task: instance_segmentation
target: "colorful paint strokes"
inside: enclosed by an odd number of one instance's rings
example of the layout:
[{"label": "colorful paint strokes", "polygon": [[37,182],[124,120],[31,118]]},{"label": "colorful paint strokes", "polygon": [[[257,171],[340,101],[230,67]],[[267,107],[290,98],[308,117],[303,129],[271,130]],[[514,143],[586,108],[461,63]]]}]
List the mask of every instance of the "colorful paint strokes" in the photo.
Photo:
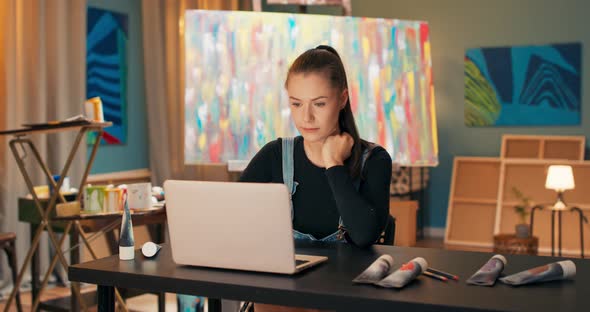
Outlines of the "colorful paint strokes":
[{"label": "colorful paint strokes", "polygon": [[581,88],[581,44],[577,43],[530,46],[470,49],[466,51],[465,63],[465,125],[470,126],[505,126],[576,125],[580,124]]},{"label": "colorful paint strokes", "polygon": [[349,91],[354,115],[362,138],[378,143],[387,149],[395,162],[401,165],[437,165],[438,153],[429,34],[427,22],[301,14],[254,12],[190,10],[185,13],[185,163],[217,163],[232,160],[249,160],[264,144],[279,137],[299,135],[292,123],[284,83],[288,67],[299,54],[320,44],[332,45],[340,54],[347,70]]},{"label": "colorful paint strokes", "polygon": [[[106,128],[101,144],[122,144],[126,143],[127,125],[127,57],[128,35],[128,16],[123,14],[96,8],[89,7],[87,17],[87,53],[86,60],[87,64],[86,85],[87,98],[100,97],[103,104],[104,119],[113,123],[111,127]],[[89,133],[88,144],[94,144],[96,133]]]}]

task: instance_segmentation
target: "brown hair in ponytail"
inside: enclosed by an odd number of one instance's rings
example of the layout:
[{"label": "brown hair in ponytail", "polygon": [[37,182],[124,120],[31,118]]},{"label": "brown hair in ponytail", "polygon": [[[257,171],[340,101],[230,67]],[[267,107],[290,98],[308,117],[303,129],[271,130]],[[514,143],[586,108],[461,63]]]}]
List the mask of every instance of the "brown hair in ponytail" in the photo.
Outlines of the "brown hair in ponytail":
[{"label": "brown hair in ponytail", "polygon": [[[289,69],[285,85],[286,88],[291,74],[302,73],[320,73],[325,75],[329,80],[332,86],[341,92],[348,88],[345,68],[339,55],[335,49],[329,46],[321,45],[313,49],[308,50],[299,56],[293,63]],[[345,107],[339,112],[338,121],[340,130],[347,133],[352,137],[354,142],[351,153],[349,165],[350,176],[354,179],[361,176],[361,160],[363,148],[368,147],[368,142],[360,139],[352,111],[349,96]]]}]

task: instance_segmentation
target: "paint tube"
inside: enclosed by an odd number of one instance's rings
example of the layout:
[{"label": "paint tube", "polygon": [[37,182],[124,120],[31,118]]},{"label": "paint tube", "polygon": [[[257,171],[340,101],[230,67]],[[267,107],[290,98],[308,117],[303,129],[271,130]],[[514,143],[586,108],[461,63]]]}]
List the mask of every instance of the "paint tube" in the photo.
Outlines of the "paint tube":
[{"label": "paint tube", "polygon": [[420,257],[417,257],[407,263],[403,264],[400,268],[383,279],[376,284],[376,285],[389,288],[401,288],[403,287],[420,275],[427,269],[428,265],[425,259]]},{"label": "paint tube", "polygon": [[362,283],[373,284],[378,282],[384,278],[388,274],[390,270],[393,265],[394,261],[392,256],[387,254],[381,256],[377,259],[366,269],[358,276],[352,281],[355,283]]},{"label": "paint tube", "polygon": [[500,279],[503,283],[515,286],[534,283],[566,279],[574,277],[576,273],[576,265],[570,260],[556,262],[526,270],[512,275],[501,278]]},{"label": "paint tube", "polygon": [[496,280],[504,268],[507,263],[507,261],[505,257],[500,254],[495,255],[482,267],[467,280],[467,284],[482,286],[492,286],[495,284]]}]

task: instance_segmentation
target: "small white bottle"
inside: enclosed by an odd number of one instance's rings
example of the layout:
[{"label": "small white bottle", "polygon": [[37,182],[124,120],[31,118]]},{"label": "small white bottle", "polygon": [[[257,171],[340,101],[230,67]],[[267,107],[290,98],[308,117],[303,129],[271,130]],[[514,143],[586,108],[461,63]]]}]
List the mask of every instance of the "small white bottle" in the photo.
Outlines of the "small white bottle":
[{"label": "small white bottle", "polygon": [[119,248],[119,256],[120,260],[134,260],[135,251],[133,229],[130,211],[127,198],[127,192],[125,192],[123,197],[124,199],[124,209],[120,233]]}]

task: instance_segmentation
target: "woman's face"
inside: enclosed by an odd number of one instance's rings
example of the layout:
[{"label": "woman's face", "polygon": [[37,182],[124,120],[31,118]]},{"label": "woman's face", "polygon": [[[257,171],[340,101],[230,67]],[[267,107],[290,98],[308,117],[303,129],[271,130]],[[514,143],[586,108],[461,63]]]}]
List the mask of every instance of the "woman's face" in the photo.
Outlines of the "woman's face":
[{"label": "woman's face", "polygon": [[341,92],[336,88],[332,87],[329,80],[323,75],[319,73],[292,73],[288,79],[287,90],[291,112],[291,116],[297,128],[306,141],[311,142],[323,142],[327,137],[340,131],[338,124],[339,111],[345,107],[348,94],[346,89]]}]

